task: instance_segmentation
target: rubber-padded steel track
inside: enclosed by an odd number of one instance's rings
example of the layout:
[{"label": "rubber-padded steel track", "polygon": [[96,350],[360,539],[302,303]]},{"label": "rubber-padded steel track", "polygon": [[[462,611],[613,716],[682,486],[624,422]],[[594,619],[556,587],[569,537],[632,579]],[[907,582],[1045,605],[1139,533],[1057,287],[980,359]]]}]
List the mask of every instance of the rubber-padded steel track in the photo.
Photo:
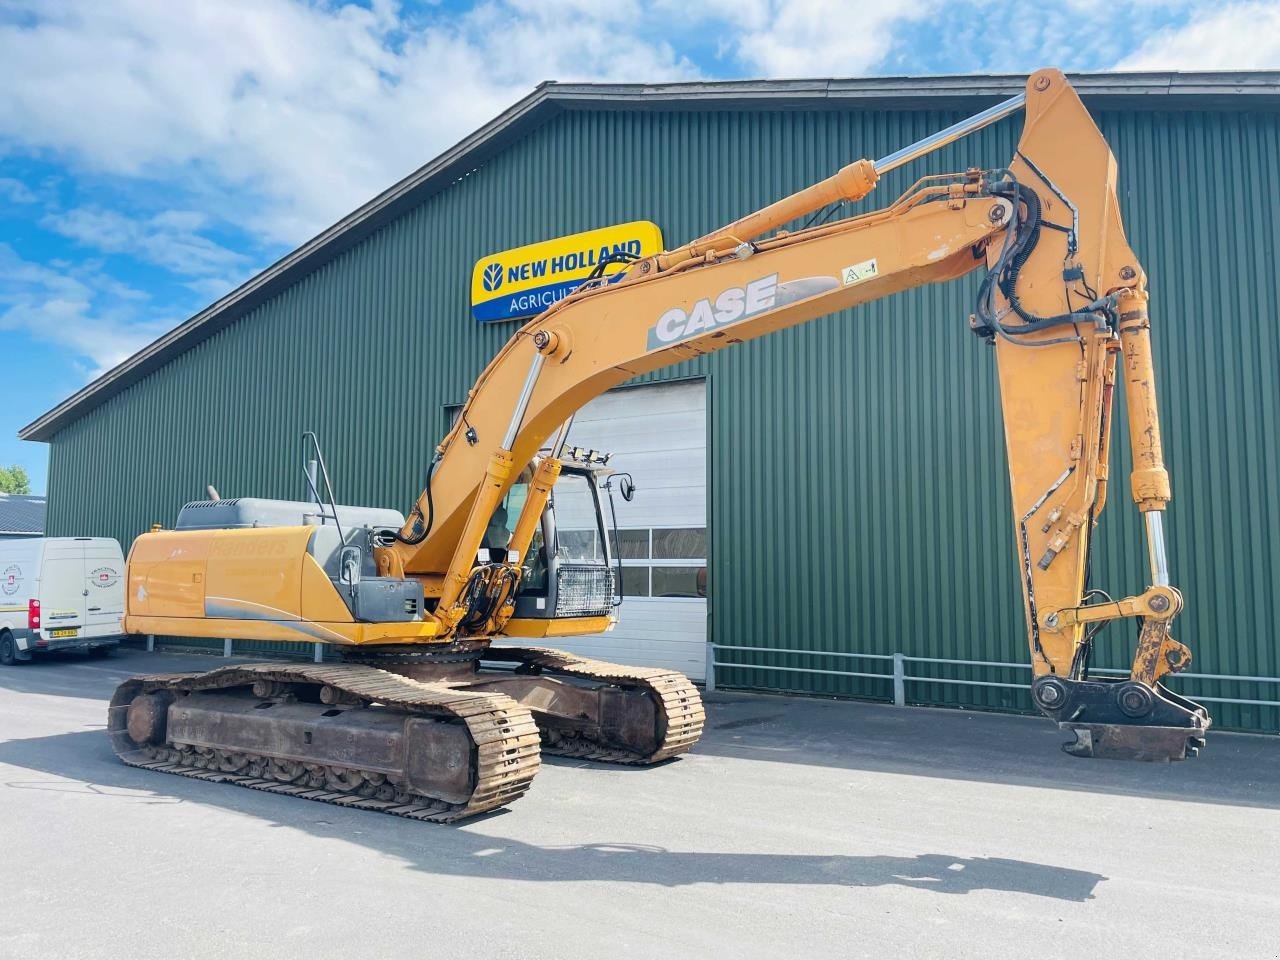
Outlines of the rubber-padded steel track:
[{"label": "rubber-padded steel track", "polygon": [[569,735],[553,730],[544,730],[542,748],[545,753],[609,762],[643,765],[657,763],[689,751],[700,738],[705,720],[705,710],[698,690],[689,679],[679,672],[656,668],[634,667],[584,658],[568,652],[542,647],[491,647],[484,655],[485,660],[514,663],[548,673],[648,691],[659,707],[659,745],[655,751],[644,754],[597,742],[582,734]]},{"label": "rubber-padded steel track", "polygon": [[[527,790],[540,765],[539,735],[531,713],[506,695],[468,691],[448,686],[421,682],[371,667],[358,665],[298,665],[263,663],[228,667],[205,673],[169,674],[135,677],[118,687],[109,709],[108,728],[114,750],[122,761],[132,766],[417,819],[441,822],[454,821],[493,810],[516,800]],[[181,751],[171,744],[152,747],[138,744],[128,735],[127,722],[128,707],[136,695],[161,691],[194,692],[249,686],[259,681],[327,686],[364,704],[379,704],[422,716],[458,720],[465,724],[474,745],[473,791],[466,802],[449,802],[425,796],[399,794],[389,800],[333,786],[333,770],[312,772],[325,779],[325,786],[277,780],[209,766],[260,765],[270,759],[246,755],[202,757],[206,768],[181,762]],[[343,779],[354,772],[348,768],[341,771]]]}]

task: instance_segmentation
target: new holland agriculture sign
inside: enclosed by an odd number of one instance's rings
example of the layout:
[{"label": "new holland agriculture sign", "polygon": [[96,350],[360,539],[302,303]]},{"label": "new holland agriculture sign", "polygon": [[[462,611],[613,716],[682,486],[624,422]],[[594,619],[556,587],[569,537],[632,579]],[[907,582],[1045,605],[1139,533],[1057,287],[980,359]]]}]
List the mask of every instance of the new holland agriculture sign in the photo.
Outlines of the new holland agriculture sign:
[{"label": "new holland agriculture sign", "polygon": [[[662,251],[661,230],[649,221],[636,221],[531,244],[482,258],[474,265],[471,286],[472,313],[476,321],[487,322],[534,316],[569,294],[589,276],[603,258],[617,252],[643,257]],[[622,267],[609,265],[605,269],[606,274],[617,273]]]}]

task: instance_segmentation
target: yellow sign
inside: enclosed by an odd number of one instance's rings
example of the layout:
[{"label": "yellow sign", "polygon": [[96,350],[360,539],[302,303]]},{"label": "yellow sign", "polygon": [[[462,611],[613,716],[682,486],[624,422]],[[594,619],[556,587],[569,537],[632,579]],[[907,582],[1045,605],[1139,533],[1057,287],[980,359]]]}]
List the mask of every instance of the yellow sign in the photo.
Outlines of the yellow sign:
[{"label": "yellow sign", "polygon": [[605,276],[621,272],[627,259],[653,255],[663,250],[661,230],[652,222],[636,221],[531,244],[487,256],[476,262],[472,273],[471,298],[473,317],[480,322],[492,322],[536,315],[571,293],[602,264]]}]

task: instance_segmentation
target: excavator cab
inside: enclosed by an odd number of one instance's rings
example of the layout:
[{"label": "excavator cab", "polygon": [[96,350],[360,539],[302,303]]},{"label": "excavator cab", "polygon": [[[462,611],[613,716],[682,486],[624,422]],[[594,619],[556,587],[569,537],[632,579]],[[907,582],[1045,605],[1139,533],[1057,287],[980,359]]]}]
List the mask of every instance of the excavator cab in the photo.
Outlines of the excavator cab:
[{"label": "excavator cab", "polygon": [[[617,587],[615,581],[612,552],[600,494],[600,480],[610,472],[593,464],[564,462],[523,558],[523,573],[517,594],[513,618],[539,620],[610,616],[615,606]],[[491,562],[505,561],[507,550],[529,497],[537,464],[531,464],[522,472],[495,509],[481,547],[490,551]]]}]

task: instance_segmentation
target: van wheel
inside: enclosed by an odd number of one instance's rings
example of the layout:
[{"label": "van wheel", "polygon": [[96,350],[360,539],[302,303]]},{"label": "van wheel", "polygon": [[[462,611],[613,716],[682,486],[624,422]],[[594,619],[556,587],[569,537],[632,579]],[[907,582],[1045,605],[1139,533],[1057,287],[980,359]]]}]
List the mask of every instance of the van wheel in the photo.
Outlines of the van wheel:
[{"label": "van wheel", "polygon": [[11,633],[6,631],[0,634],[0,664],[7,666],[13,666],[25,662],[18,659],[17,654],[16,645]]}]

